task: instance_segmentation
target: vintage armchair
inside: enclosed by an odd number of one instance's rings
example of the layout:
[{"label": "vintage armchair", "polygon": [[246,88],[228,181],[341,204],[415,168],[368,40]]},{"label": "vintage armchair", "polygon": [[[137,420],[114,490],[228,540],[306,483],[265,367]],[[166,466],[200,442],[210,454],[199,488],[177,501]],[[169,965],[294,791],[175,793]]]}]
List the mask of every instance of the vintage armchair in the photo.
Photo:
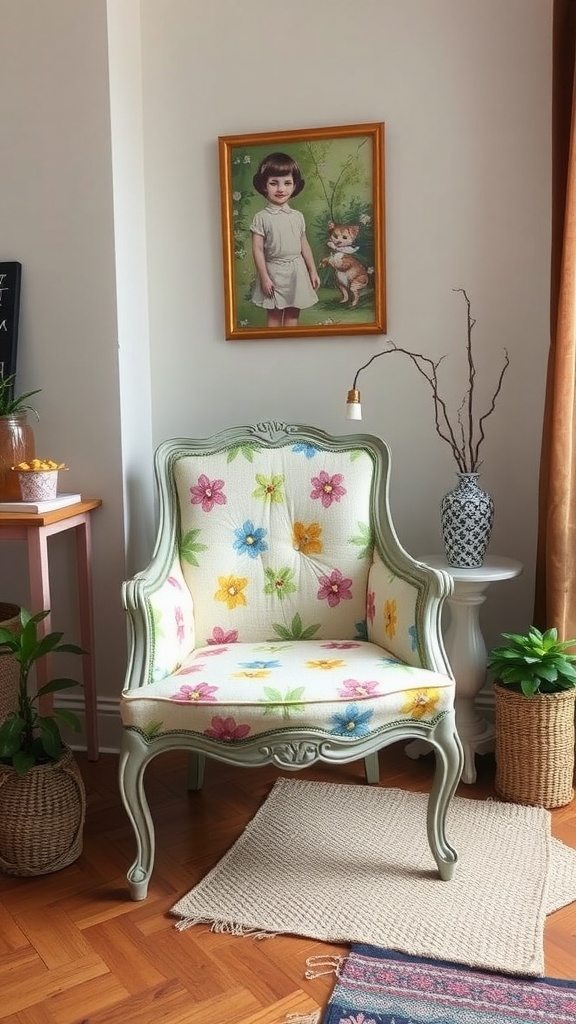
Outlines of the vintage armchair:
[{"label": "vintage armchair", "polygon": [[378,749],[399,740],[425,739],[434,751],[436,767],[428,803],[427,837],[442,880],[452,879],[458,858],[445,833],[446,813],[462,771],[462,748],[456,731],[454,709],[455,686],[439,630],[442,605],[453,585],[448,574],[414,561],[401,546],[392,525],[388,501],[389,451],[382,439],[362,434],[335,437],[313,427],[270,422],[226,429],[210,438],[165,440],[154,454],[159,506],[159,528],[150,566],[122,585],[128,623],[129,659],[121,703],[123,730],[119,772],[120,791],[136,836],[137,856],[127,874],[132,899],[145,899],[154,861],[154,829],[144,790],[144,772],[152,757],[179,747],[190,752],[189,788],[201,787],[205,756],[244,767],[274,763],[282,769],[296,770],[320,761],[336,764],[365,759],[367,782],[378,782]]}]

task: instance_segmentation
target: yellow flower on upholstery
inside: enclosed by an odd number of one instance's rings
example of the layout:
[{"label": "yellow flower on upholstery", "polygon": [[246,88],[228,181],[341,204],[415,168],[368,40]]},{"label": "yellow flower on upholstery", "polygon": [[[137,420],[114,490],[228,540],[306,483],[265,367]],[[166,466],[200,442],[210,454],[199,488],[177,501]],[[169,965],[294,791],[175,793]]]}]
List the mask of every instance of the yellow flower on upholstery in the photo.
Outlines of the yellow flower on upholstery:
[{"label": "yellow flower on upholstery", "polygon": [[397,603],[395,599],[390,600],[386,600],[384,604],[384,629],[387,636],[391,639],[393,639],[396,633],[397,619]]},{"label": "yellow flower on upholstery", "polygon": [[293,524],[293,543],[295,550],[300,551],[305,554],[313,554],[322,552],[323,546],[320,539],[322,531],[320,524],[316,522],[311,523],[307,526],[301,522],[298,521]]},{"label": "yellow flower on upholstery", "polygon": [[258,679],[267,677],[271,674],[269,670],[246,670],[238,672],[232,674],[234,678],[254,678]]},{"label": "yellow flower on upholstery", "polygon": [[218,576],[219,588],[214,596],[214,599],[225,603],[230,611],[238,606],[243,606],[247,604],[246,596],[243,592],[247,585],[249,579],[233,576]]},{"label": "yellow flower on upholstery", "polygon": [[310,660],[306,662],[306,667],[312,669],[329,670],[342,667],[345,663],[342,659],[318,659],[316,660]]},{"label": "yellow flower on upholstery", "polygon": [[405,691],[404,696],[407,698],[400,710],[402,714],[406,714],[416,719],[420,719],[434,711],[440,698],[440,691],[436,689],[427,688],[419,691]]}]

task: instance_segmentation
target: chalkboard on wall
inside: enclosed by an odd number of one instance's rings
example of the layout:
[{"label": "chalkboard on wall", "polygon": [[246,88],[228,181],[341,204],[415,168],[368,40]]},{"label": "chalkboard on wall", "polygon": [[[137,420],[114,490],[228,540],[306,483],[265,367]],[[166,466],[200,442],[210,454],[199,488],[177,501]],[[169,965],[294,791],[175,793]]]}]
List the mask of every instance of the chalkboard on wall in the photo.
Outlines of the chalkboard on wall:
[{"label": "chalkboard on wall", "polygon": [[18,328],[22,266],[19,262],[0,262],[0,377],[7,377],[16,374]]}]

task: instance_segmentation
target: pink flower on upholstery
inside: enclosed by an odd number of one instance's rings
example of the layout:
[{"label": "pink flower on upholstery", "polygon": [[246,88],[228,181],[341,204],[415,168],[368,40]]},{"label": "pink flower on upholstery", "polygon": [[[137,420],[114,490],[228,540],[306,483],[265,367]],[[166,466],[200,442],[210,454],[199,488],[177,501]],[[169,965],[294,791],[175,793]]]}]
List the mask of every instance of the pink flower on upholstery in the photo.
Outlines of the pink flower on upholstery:
[{"label": "pink flower on upholstery", "polygon": [[176,702],[186,703],[203,702],[215,702],[214,694],[218,691],[218,687],[203,683],[199,683],[194,686],[187,684],[182,685],[177,693],[172,695],[170,699]]},{"label": "pink flower on upholstery", "polygon": [[213,629],[211,637],[207,638],[207,645],[216,645],[233,643],[238,641],[238,630],[231,630],[225,631],[222,627],[216,626]]},{"label": "pink flower on upholstery", "polygon": [[210,657],[218,655],[225,653],[229,649],[225,646],[214,647],[210,650],[203,650],[203,657]]},{"label": "pink flower on upholstery", "polygon": [[362,681],[354,679],[348,679],[343,681],[342,687],[338,690],[338,694],[344,698],[349,699],[360,699],[378,695],[378,681]]},{"label": "pink flower on upholstery", "polygon": [[191,486],[190,491],[192,504],[201,504],[202,508],[204,512],[211,512],[215,504],[222,505],[227,503],[227,498],[222,492],[224,485],[224,481],[219,479],[211,481],[205,474],[200,474],[197,485]]},{"label": "pink flower on upholstery", "polygon": [[366,612],[367,616],[367,619],[372,626],[375,616],[375,593],[371,591],[368,591],[367,596],[367,608]]},{"label": "pink flower on upholstery", "polygon": [[328,509],[334,501],[339,502],[341,497],[347,493],[345,488],[342,485],[343,475],[338,473],[331,476],[323,470],[322,470],[318,476],[311,478],[312,490],[310,496],[313,499],[320,499],[323,507]]},{"label": "pink flower on upholstery", "polygon": [[321,585],[317,593],[318,600],[327,600],[330,607],[335,607],[339,604],[341,600],[350,600],[352,597],[350,590],[352,583],[352,579],[343,577],[342,573],[338,570],[334,569],[329,577],[325,576],[321,576],[319,581]]},{"label": "pink flower on upholstery", "polygon": [[179,580],[172,576],[168,576],[167,578],[167,582],[177,589],[182,590],[182,586]]},{"label": "pink flower on upholstery", "polygon": [[176,607],[174,612],[175,618],[177,637],[178,641],[183,641],[185,637],[185,628],[184,617],[182,609],[180,606]]},{"label": "pink flower on upholstery", "polygon": [[248,735],[251,727],[247,724],[242,725],[235,722],[234,718],[230,717],[224,719],[220,716],[213,716],[211,724],[211,728],[205,730],[205,735],[223,742],[235,742],[242,739]]},{"label": "pink flower on upholstery", "polygon": [[195,663],[188,666],[182,666],[173,674],[181,675],[190,674],[204,670],[204,664]]},{"label": "pink flower on upholstery", "polygon": [[357,648],[361,646],[360,643],[351,641],[333,641],[321,644],[320,643],[320,647],[328,649],[334,649],[345,650],[353,648]]}]

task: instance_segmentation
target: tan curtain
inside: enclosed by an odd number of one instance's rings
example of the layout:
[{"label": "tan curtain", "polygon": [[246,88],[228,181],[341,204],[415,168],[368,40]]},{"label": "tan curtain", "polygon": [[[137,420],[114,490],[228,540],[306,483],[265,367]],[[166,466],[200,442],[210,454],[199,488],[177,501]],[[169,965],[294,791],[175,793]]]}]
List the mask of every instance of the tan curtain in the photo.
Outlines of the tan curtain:
[{"label": "tan curtain", "polygon": [[535,622],[540,628],[556,626],[562,639],[576,637],[576,414],[575,391],[576,369],[576,98],[575,75],[576,31],[576,0],[555,0],[553,11],[552,207],[551,302],[551,343],[548,364],[540,478],[538,544],[536,582]]}]

